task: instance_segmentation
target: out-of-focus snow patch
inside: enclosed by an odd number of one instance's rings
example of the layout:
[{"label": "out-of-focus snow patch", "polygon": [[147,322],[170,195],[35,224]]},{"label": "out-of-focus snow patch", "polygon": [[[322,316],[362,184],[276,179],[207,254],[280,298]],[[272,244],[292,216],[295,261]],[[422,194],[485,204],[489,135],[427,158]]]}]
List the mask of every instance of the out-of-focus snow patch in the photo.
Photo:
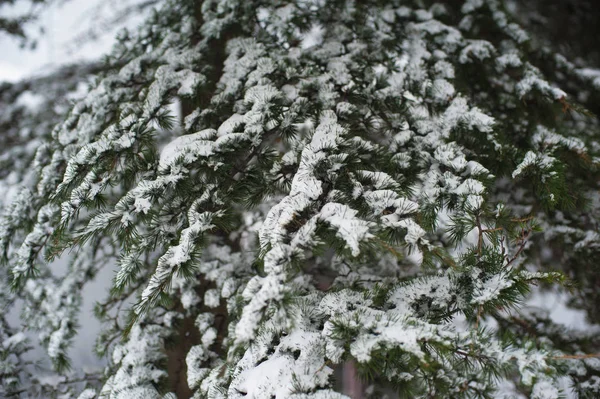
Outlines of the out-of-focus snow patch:
[{"label": "out-of-focus snow patch", "polygon": [[16,65],[6,62],[0,60],[0,82],[15,82],[23,78],[25,74],[23,70],[16,67]]},{"label": "out-of-focus snow patch", "polygon": [[495,392],[496,398],[501,399],[526,399],[526,396],[520,393],[517,389],[513,381],[505,380],[500,380],[497,387],[497,391]]},{"label": "out-of-focus snow patch", "polygon": [[34,93],[30,91],[25,91],[17,98],[16,102],[17,104],[30,109],[33,111],[37,110],[41,106],[44,101],[44,97],[42,95]]},{"label": "out-of-focus snow patch", "polygon": [[562,292],[550,292],[536,290],[530,297],[525,307],[534,307],[547,311],[550,319],[556,323],[564,325],[571,329],[582,331],[590,331],[590,329],[597,328],[600,330],[599,326],[594,326],[587,322],[585,311],[571,308],[567,306],[569,299],[569,294]]},{"label": "out-of-focus snow patch", "polygon": [[313,25],[309,31],[304,35],[301,45],[302,48],[305,49],[321,44],[323,41],[324,28],[317,25]]}]

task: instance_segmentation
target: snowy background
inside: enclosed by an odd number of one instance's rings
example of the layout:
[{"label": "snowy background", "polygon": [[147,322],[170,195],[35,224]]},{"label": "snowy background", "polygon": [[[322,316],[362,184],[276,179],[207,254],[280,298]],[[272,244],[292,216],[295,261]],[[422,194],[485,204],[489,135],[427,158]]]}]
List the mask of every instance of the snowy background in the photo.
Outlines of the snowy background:
[{"label": "snowy background", "polygon": [[[34,51],[20,48],[19,41],[0,32],[0,81],[15,81],[28,76],[47,73],[59,65],[85,60],[94,60],[111,50],[116,32],[124,26],[135,28],[145,17],[146,13],[141,14],[137,12],[127,13],[128,9],[153,2],[149,0],[58,0],[41,10],[39,20],[27,27],[27,31],[32,37],[37,39],[37,47]],[[18,15],[30,9],[26,4],[17,2],[15,6],[3,6],[1,11],[3,15]],[[43,34],[39,34],[41,29],[45,30]]]}]

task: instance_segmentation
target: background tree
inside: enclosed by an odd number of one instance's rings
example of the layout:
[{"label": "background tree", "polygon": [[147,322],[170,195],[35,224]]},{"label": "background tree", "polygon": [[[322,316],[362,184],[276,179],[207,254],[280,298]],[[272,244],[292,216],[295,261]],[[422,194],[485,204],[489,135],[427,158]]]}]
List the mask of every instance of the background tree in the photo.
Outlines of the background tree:
[{"label": "background tree", "polygon": [[[354,364],[363,383],[361,396],[452,398],[515,396],[555,398],[565,386],[583,397],[598,397],[600,389],[597,329],[572,331],[520,304],[534,284],[574,285],[574,306],[587,310],[591,322],[597,321],[595,252],[598,247],[598,120],[591,112],[600,74],[580,60],[572,63],[542,36],[532,36],[514,20],[505,4],[495,0],[437,3],[422,1],[185,1],[164,1],[137,32],[123,31],[104,64],[65,68],[54,76],[2,87],[2,126],[11,148],[2,157],[12,170],[2,175],[2,186],[12,188],[0,224],[4,310],[22,305],[21,325],[13,327],[3,314],[0,382],[3,396],[61,395],[81,397],[344,398],[333,375],[343,364]],[[115,266],[116,272],[110,294],[97,298],[96,315],[104,323],[95,350],[109,361],[102,373],[84,374],[69,370],[68,349],[77,330],[77,316],[87,285],[101,269]],[[44,379],[27,358],[32,330],[53,366],[54,380]],[[91,75],[97,76],[88,93],[69,108],[53,103]],[[46,97],[32,109],[17,101],[24,91],[37,91]],[[57,276],[50,264],[58,258],[69,261],[65,275]]]}]

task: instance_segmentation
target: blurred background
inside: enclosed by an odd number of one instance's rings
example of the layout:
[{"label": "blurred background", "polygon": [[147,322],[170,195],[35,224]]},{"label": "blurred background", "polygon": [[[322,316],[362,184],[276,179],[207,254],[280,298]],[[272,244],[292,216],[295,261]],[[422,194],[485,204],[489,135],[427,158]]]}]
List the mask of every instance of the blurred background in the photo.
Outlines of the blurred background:
[{"label": "blurred background", "polygon": [[[146,17],[158,0],[0,0],[0,210],[11,201],[18,191],[16,182],[21,181],[20,169],[25,169],[41,139],[50,133],[53,126],[75,101],[85,95],[96,72],[102,70],[101,57],[110,51],[115,42],[115,35],[125,27],[133,31]],[[95,302],[105,298],[113,276],[113,268],[104,268],[86,288],[86,296],[79,319],[80,329],[70,353],[75,370],[92,371],[105,363],[93,353],[95,341],[101,325],[94,316],[93,309]],[[52,264],[52,270],[58,279],[66,273],[68,253]],[[16,326],[20,321],[20,307],[18,301],[7,316],[8,322]],[[44,351],[40,348],[28,354],[33,359]],[[14,123],[14,115],[19,114],[21,122]],[[21,156],[15,164],[15,151]],[[14,154],[4,158],[10,151]]]}]

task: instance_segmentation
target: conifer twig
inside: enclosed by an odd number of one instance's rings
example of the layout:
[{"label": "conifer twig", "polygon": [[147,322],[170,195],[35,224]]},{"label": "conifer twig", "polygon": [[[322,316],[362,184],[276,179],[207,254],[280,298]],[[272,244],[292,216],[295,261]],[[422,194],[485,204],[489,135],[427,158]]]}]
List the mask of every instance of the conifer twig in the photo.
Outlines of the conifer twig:
[{"label": "conifer twig", "polygon": [[555,356],[551,358],[555,360],[566,359],[583,359],[596,358],[600,358],[600,353],[596,353],[592,354],[572,355],[567,355]]}]

